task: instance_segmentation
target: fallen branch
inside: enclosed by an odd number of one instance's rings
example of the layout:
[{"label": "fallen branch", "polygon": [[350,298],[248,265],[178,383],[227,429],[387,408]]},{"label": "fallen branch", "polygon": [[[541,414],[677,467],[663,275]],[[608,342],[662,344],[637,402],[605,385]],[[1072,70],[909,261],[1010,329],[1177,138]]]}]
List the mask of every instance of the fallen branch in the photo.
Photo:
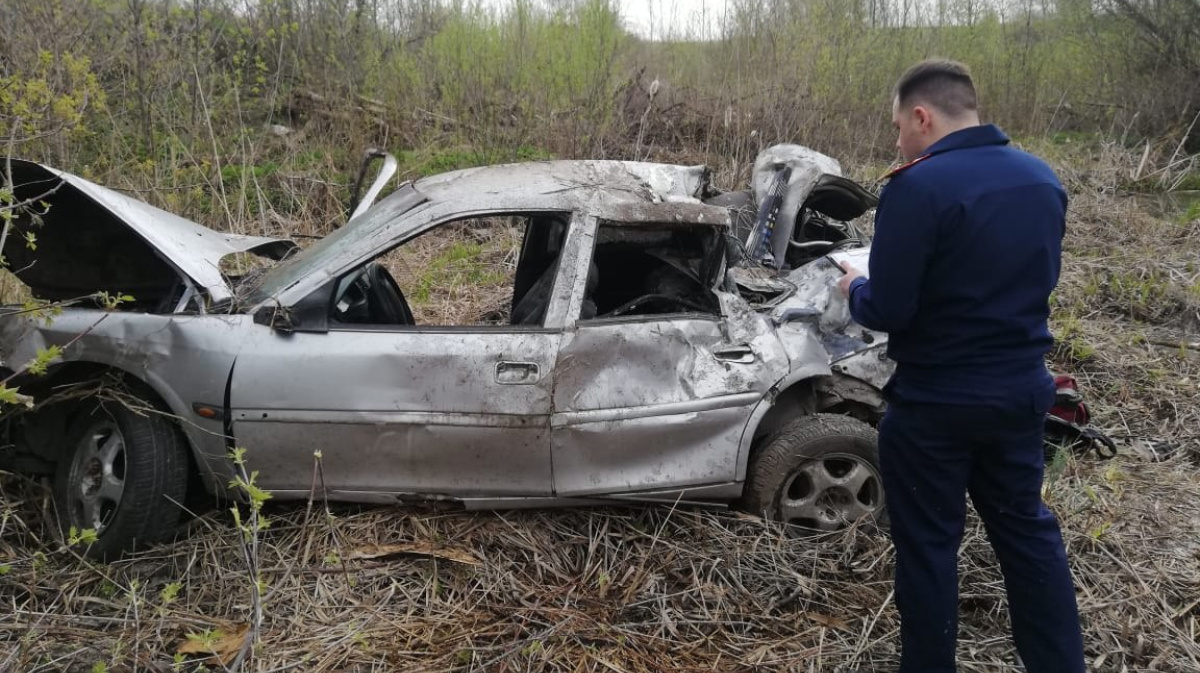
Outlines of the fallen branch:
[{"label": "fallen branch", "polygon": [[1170,348],[1178,350],[1183,349],[1200,351],[1200,342],[1170,341],[1150,338],[1152,339],[1147,339],[1147,342],[1153,345]]}]

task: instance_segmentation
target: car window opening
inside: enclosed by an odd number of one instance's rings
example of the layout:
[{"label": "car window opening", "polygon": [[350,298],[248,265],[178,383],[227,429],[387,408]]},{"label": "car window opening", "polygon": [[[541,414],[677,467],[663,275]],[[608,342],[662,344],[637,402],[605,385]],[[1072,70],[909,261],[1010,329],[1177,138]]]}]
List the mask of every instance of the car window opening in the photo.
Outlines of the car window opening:
[{"label": "car window opening", "polygon": [[568,213],[538,213],[534,214],[481,216],[446,222],[376,258],[343,278],[335,292],[330,319],[338,324],[445,327],[504,326],[541,327],[544,322],[569,222]]},{"label": "car window opening", "polygon": [[679,314],[720,314],[720,304],[713,289],[723,261],[724,249],[720,228],[707,225],[649,224],[621,225],[602,222],[599,228],[580,319]]}]

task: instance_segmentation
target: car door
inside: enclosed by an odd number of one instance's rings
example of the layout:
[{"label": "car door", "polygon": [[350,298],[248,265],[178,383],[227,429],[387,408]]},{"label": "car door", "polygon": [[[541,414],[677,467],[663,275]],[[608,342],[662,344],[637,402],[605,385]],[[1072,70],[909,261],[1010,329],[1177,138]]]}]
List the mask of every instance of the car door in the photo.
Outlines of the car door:
[{"label": "car door", "polygon": [[[645,492],[732,484],[737,479],[739,442],[755,407],[786,368],[786,358],[777,339],[765,332],[753,337],[729,326],[713,287],[724,266],[704,269],[705,260],[723,260],[721,229],[706,225],[592,222],[594,245],[588,286],[593,296],[583,299],[574,328],[568,331],[559,350],[554,399],[553,450],[555,492],[562,496]],[[654,299],[660,303],[637,309],[638,295],[674,295],[680,300]],[[683,277],[691,274],[699,286],[689,286]],[[595,315],[588,315],[589,301],[595,305]]]},{"label": "car door", "polygon": [[[230,395],[233,433],[264,488],[275,491],[307,490],[314,479],[314,453],[320,452],[322,486],[343,499],[369,500],[411,494],[455,497],[547,495],[553,491],[549,430],[555,362],[562,334],[559,284],[557,263],[543,270],[555,283],[545,320],[532,325],[385,325],[331,323],[328,332],[282,334],[263,325],[246,344],[234,367]],[[419,297],[421,288],[401,280],[406,295]],[[522,258],[545,260],[546,256],[522,253]]]},{"label": "car door", "polygon": [[314,452],[321,452],[324,487],[338,492],[421,493],[457,496],[547,494],[551,491],[548,426],[553,365],[560,335],[552,332],[382,331],[333,328],[329,333],[283,336],[261,325],[235,364],[231,394],[233,433],[239,446],[246,448],[250,466],[260,471],[259,484],[269,490],[307,489],[314,474]]}]

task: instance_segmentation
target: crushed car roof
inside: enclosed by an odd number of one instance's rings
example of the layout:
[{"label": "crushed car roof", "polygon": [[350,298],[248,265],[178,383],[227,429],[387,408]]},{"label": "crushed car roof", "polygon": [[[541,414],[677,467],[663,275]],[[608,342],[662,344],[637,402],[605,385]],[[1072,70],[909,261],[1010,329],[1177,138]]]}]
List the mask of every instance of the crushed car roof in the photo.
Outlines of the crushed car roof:
[{"label": "crushed car roof", "polygon": [[[731,219],[727,208],[705,204],[701,199],[711,191],[708,167],[604,160],[557,160],[469,168],[440,174],[405,183],[335,231],[262,274],[243,299],[253,306],[268,301],[285,301],[307,293],[344,266],[418,233],[435,221],[493,213],[546,211],[579,212],[622,225],[635,226],[643,223],[694,224],[728,227]],[[425,212],[420,216],[406,217],[418,207]]]},{"label": "crushed car roof", "polygon": [[[678,220],[685,212],[701,216],[700,220],[713,224],[728,224],[725,209],[712,209],[711,217],[702,199],[713,194],[708,167],[611,160],[556,160],[489,166],[459,170],[420,179],[414,183],[414,188],[433,203],[452,203],[462,205],[463,209],[519,207],[586,210],[596,215],[628,223]],[[673,209],[667,204],[681,204],[683,209]]]}]

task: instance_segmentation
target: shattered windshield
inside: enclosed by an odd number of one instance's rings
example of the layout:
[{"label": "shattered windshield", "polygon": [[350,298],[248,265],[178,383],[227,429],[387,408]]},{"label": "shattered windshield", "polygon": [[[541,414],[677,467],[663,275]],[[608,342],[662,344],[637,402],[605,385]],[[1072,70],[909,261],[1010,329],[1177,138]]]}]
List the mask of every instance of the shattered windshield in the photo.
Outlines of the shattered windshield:
[{"label": "shattered windshield", "polygon": [[323,268],[329,260],[344,250],[357,247],[364,241],[378,236],[398,217],[423,202],[426,197],[419,193],[410,183],[404,185],[351,222],[269,269],[247,283],[248,287],[240,288],[244,302],[251,305],[264,301]]}]

